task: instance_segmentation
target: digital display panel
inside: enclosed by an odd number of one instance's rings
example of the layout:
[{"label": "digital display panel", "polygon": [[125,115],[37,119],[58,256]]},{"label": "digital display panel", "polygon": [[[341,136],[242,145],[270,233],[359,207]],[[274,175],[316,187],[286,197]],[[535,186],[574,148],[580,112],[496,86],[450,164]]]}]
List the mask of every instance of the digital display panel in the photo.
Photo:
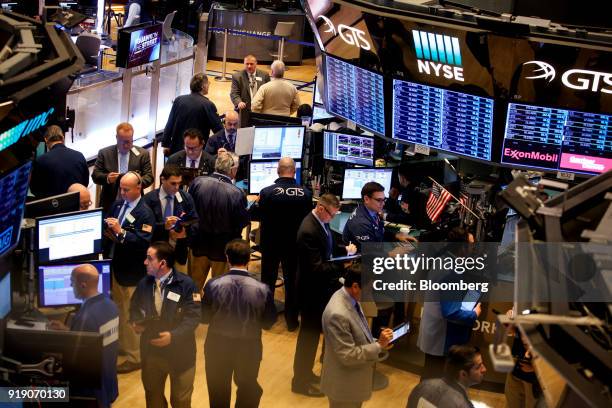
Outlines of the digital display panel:
[{"label": "digital display panel", "polygon": [[[274,184],[275,180],[279,178],[277,170],[278,168],[278,161],[261,161],[255,162],[250,162],[249,183],[249,194],[259,194],[262,189],[271,185]],[[301,177],[301,162],[297,162],[295,162],[296,168],[296,173],[295,177],[299,184]]]},{"label": "digital display panel", "polygon": [[11,284],[10,273],[6,273],[0,280],[0,319],[5,318],[11,311],[12,301]]},{"label": "digital display panel", "polygon": [[323,149],[324,159],[338,161],[367,166],[373,166],[374,162],[374,137],[360,136],[325,131],[324,136]]},{"label": "digital display panel", "polygon": [[151,25],[130,27],[119,31],[119,38],[117,46],[117,50],[116,67],[131,68],[155,61],[160,58],[160,53],[162,37],[162,24],[153,24]]},{"label": "digital display panel", "polygon": [[38,242],[38,259],[40,263],[87,255],[91,255],[102,252],[102,209],[91,210],[44,217],[36,219]]},{"label": "digital display panel", "polygon": [[[71,278],[72,270],[80,264],[78,263],[69,263],[71,264],[40,266],[38,267],[39,285],[39,306],[45,307],[73,305],[82,303],[83,302],[75,297],[71,283]],[[102,261],[87,261],[97,269],[99,274],[98,285],[98,292],[103,294],[110,295],[111,279],[111,260],[106,260]]]},{"label": "digital display panel", "polygon": [[374,168],[372,169],[345,169],[344,175],[342,195],[342,199],[361,199],[361,190],[364,184],[372,181],[381,184],[385,190],[385,197],[388,197],[389,192],[391,185],[393,168]]},{"label": "digital display panel", "polygon": [[19,239],[22,216],[23,218],[25,200],[27,196],[29,177],[33,162],[29,161],[24,164],[0,176],[0,195],[2,198],[0,205],[0,256],[4,254],[16,245]]},{"label": "digital display panel", "polygon": [[599,174],[612,169],[612,120],[610,115],[591,113],[531,105],[510,103],[508,109],[501,160],[505,164],[512,164],[554,171],[558,170],[591,174]]},{"label": "digital display panel", "polygon": [[427,146],[431,148],[447,151],[456,154],[483,160],[491,161],[493,120],[494,110],[492,99],[472,95],[410,82],[393,79],[393,138]]},{"label": "digital display panel", "polygon": [[255,127],[254,136],[252,158],[254,160],[277,159],[284,157],[290,157],[294,159],[301,159],[304,141],[305,129],[303,126],[295,126],[291,127]]},{"label": "digital display panel", "polygon": [[327,110],[333,114],[351,120],[361,127],[384,136],[385,132],[383,85],[383,76],[358,67],[334,58],[326,56],[326,84]]}]

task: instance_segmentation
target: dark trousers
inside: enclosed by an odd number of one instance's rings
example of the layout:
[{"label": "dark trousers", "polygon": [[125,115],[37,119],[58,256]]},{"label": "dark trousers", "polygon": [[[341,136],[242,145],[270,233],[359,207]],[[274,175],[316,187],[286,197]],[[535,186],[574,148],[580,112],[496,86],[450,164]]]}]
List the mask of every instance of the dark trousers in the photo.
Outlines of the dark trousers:
[{"label": "dark trousers", "polygon": [[294,370],[294,375],[292,383],[293,387],[304,387],[314,382],[316,378],[312,370],[314,365],[317,350],[322,329],[322,310],[316,309],[307,309],[301,311],[301,323],[295,350],[293,370]]},{"label": "dark trousers", "polygon": [[168,404],[164,394],[165,390],[165,385],[168,375],[170,379],[171,390],[170,395],[170,403],[173,408],[191,408],[191,397],[193,392],[195,375],[195,364],[181,371],[177,371],[172,367],[172,363],[166,358],[155,356],[144,356],[143,354],[141,377],[145,392],[146,408],[167,408]]},{"label": "dark trousers", "polygon": [[210,404],[210,408],[229,408],[231,399],[231,387],[232,375],[237,386],[236,408],[243,408],[258,407],[263,391],[257,381],[258,373],[262,356],[262,347],[261,338],[253,340],[253,339],[232,338],[208,333],[205,343],[205,370]]},{"label": "dark trousers", "polygon": [[425,362],[423,370],[421,377],[421,381],[428,379],[435,378],[439,378],[443,377],[444,373],[446,358],[445,356],[438,356],[425,353]]},{"label": "dark trousers", "polygon": [[262,248],[262,259],[261,263],[262,273],[262,281],[268,285],[274,295],[275,289],[275,285],[278,275],[278,270],[279,264],[281,264],[283,273],[285,296],[285,317],[288,328],[293,328],[298,326],[298,320],[296,282],[297,258],[294,251],[290,250],[278,251],[270,250]]}]

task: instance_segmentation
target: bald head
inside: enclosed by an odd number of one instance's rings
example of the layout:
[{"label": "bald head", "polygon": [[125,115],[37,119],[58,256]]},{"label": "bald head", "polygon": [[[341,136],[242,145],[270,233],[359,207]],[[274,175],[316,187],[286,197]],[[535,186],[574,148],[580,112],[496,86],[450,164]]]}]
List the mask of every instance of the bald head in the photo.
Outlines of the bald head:
[{"label": "bald head", "polygon": [[90,207],[91,203],[91,196],[89,191],[86,186],[78,183],[74,183],[69,187],[67,192],[79,192],[80,209],[81,211],[86,210]]},{"label": "bald head", "polygon": [[231,111],[227,111],[225,114],[224,122],[224,126],[227,131],[232,134],[236,133],[237,130],[239,126],[239,117],[238,113],[232,110]]},{"label": "bald head", "polygon": [[290,177],[294,178],[296,171],[296,166],[295,162],[292,158],[288,157],[284,157],[279,160],[277,172],[279,177]]},{"label": "bald head", "polygon": [[98,286],[99,276],[98,271],[92,264],[82,264],[73,269],[71,276],[71,283],[75,297],[79,299],[86,299],[98,294]]},{"label": "bald head", "polygon": [[139,175],[133,172],[128,172],[120,179],[120,192],[122,199],[132,202],[136,200],[141,194],[142,183],[141,179]]}]

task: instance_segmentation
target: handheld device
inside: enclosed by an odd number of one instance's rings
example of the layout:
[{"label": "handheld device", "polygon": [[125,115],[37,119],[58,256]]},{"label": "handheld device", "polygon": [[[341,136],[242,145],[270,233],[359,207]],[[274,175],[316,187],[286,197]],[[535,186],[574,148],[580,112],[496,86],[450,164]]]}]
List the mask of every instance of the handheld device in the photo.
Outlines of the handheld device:
[{"label": "handheld device", "polygon": [[410,325],[408,321],[404,323],[397,326],[393,329],[393,337],[390,343],[394,343],[395,342],[402,337],[409,333]]}]

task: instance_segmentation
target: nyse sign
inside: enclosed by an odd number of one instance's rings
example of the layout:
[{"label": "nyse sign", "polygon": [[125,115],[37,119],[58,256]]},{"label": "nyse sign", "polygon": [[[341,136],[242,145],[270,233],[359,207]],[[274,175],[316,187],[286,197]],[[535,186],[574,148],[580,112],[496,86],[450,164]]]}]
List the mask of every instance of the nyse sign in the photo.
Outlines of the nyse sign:
[{"label": "nyse sign", "polygon": [[[577,90],[588,90],[597,93],[601,92],[608,94],[612,94],[612,73],[603,72],[581,69],[571,69],[564,72],[561,77],[561,81],[565,87]],[[530,65],[534,65],[539,68],[533,69],[531,74],[537,74],[532,76],[525,76],[526,79],[545,79],[551,82],[555,78],[556,74],[554,67],[548,63],[541,61],[530,61],[523,63],[523,66]]]},{"label": "nyse sign", "polygon": [[330,33],[335,36],[338,35],[345,43],[362,49],[367,51],[371,49],[371,44],[366,40],[366,35],[364,31],[344,24],[338,24],[337,28],[330,19],[322,15],[320,17],[324,22],[326,27],[323,32]]}]

